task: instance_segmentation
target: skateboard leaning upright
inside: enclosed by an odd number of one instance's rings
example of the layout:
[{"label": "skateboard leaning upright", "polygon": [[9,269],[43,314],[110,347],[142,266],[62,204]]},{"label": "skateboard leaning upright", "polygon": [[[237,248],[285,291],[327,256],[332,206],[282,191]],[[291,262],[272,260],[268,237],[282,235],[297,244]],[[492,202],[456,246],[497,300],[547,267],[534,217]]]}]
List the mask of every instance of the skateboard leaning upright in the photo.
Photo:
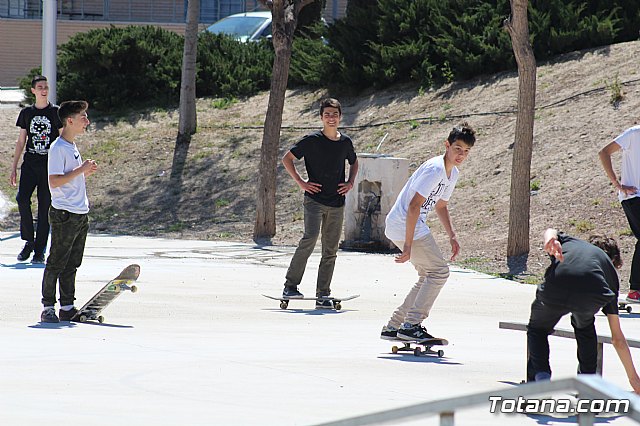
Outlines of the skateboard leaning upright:
[{"label": "skateboard leaning upright", "polygon": [[117,277],[110,281],[87,302],[76,314],[71,321],[85,322],[89,320],[96,320],[102,324],[105,318],[99,314],[120,295],[123,291],[128,290],[135,294],[137,287],[133,284],[139,276],[140,272],[140,266],[136,264],[132,264],[123,269]]}]

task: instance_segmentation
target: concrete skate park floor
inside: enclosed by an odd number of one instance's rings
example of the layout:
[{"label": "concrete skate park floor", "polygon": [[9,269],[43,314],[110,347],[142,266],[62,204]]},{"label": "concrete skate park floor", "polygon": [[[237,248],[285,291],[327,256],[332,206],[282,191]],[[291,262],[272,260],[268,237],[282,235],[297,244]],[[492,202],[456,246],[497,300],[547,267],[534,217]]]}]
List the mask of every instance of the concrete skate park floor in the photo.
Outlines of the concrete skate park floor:
[{"label": "concrete skate park floor", "polygon": [[[78,307],[130,263],[142,265],[137,294],[127,292],[104,311],[105,324],[39,324],[41,279],[44,267],[14,260],[23,243],[15,232],[0,233],[0,280],[3,296],[0,312],[1,365],[0,372],[0,425],[34,425],[49,421],[99,425],[310,425],[444,398],[512,387],[524,377],[525,335],[521,332],[498,329],[498,321],[526,321],[536,286],[515,283],[455,267],[425,324],[432,333],[451,341],[442,358],[390,353],[392,343],[378,339],[380,330],[416,280],[412,266],[395,264],[391,255],[339,252],[332,288],[335,296],[362,295],[344,303],[341,311],[315,310],[313,301],[291,301],[289,309],[281,310],[277,301],[262,298],[261,294],[279,295],[293,247],[256,247],[240,243],[175,240],[99,235],[89,235],[84,261],[77,275],[76,303]],[[490,414],[488,405],[456,412],[456,425],[529,424],[572,424],[576,418]],[[551,337],[553,378],[572,377],[576,371],[575,341]],[[607,344],[604,359],[604,378],[623,389],[631,389],[613,348]],[[319,257],[317,251],[311,258],[300,291],[313,295]],[[640,337],[640,315],[622,313],[623,330],[629,337]],[[609,424],[631,424],[624,416],[595,420]],[[608,334],[605,317],[598,315],[597,326],[600,334]],[[438,424],[434,416],[406,424]],[[636,361],[640,353],[631,349]],[[567,318],[560,325],[570,327]]]}]

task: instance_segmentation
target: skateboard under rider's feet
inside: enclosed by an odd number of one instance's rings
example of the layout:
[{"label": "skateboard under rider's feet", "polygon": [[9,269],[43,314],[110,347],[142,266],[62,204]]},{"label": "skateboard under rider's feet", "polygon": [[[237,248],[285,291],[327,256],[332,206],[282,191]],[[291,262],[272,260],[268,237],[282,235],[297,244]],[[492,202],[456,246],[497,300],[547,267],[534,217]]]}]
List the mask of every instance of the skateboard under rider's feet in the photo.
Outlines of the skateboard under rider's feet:
[{"label": "skateboard under rider's feet", "polygon": [[360,296],[358,295],[354,295],[342,298],[338,297],[327,296],[321,297],[290,297],[292,298],[280,296],[278,297],[263,294],[264,297],[271,299],[280,301],[280,309],[287,309],[288,305],[291,300],[308,300],[323,301],[328,300],[332,301],[333,305],[333,309],[338,310],[342,308],[341,302],[354,299]]},{"label": "skateboard under rider's feet", "polygon": [[[394,345],[391,349],[394,354],[401,352],[413,352],[414,356],[435,355],[440,358],[444,356],[444,352],[442,349],[436,350],[431,349],[434,346],[448,346],[448,340],[441,338],[432,338],[417,340],[408,340],[398,338],[394,339],[387,339],[403,343],[403,346],[399,347]],[[410,344],[416,345],[413,348]]]}]

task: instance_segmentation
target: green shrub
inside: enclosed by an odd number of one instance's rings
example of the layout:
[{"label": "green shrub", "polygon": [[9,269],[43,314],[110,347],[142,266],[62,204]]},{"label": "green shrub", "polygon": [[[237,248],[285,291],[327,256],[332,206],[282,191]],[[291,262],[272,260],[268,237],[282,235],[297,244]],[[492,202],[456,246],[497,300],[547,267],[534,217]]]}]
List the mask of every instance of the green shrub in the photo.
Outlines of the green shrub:
[{"label": "green shrub", "polygon": [[59,48],[58,59],[58,91],[60,100],[71,99],[87,99],[94,109],[102,111],[154,104],[164,104],[177,103],[179,96],[183,40],[180,35],[155,26],[132,26],[118,28],[112,27],[104,29],[97,29],[77,34]]},{"label": "green shrub", "polygon": [[327,29],[324,25],[319,23],[306,28],[304,32],[294,38],[293,42],[289,76],[289,85],[294,86],[305,85],[317,87],[327,87],[336,85],[342,77],[338,71],[341,66],[340,55],[326,43]]},{"label": "green shrub", "polygon": [[273,51],[269,42],[265,41],[258,43],[243,43],[224,35],[218,35],[207,32],[202,32],[199,37],[198,46],[198,57],[197,96],[208,96],[232,98],[251,95],[260,90],[267,90],[270,86],[270,82],[273,59]]}]

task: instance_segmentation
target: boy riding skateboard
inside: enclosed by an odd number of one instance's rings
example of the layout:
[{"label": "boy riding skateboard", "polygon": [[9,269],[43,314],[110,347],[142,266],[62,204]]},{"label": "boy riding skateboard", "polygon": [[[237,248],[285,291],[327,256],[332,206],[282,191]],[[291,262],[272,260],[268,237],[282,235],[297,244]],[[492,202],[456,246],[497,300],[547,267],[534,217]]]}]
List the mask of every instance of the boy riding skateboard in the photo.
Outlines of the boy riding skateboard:
[{"label": "boy riding skateboard", "polygon": [[381,339],[392,340],[397,338],[405,340],[421,340],[433,338],[422,325],[423,320],[427,318],[436,298],[449,277],[449,268],[426,222],[426,216],[431,210],[435,211],[449,237],[452,251],[451,261],[455,259],[460,249],[449,213],[447,205],[458,178],[458,167],[464,162],[475,142],[475,131],[465,122],[452,129],[444,143],[446,152],[423,163],[412,175],[401,191],[393,207],[387,216],[385,234],[403,252],[394,258],[396,263],[410,261],[418,272],[418,279],[402,303],[392,315],[387,325],[382,328]]}]

